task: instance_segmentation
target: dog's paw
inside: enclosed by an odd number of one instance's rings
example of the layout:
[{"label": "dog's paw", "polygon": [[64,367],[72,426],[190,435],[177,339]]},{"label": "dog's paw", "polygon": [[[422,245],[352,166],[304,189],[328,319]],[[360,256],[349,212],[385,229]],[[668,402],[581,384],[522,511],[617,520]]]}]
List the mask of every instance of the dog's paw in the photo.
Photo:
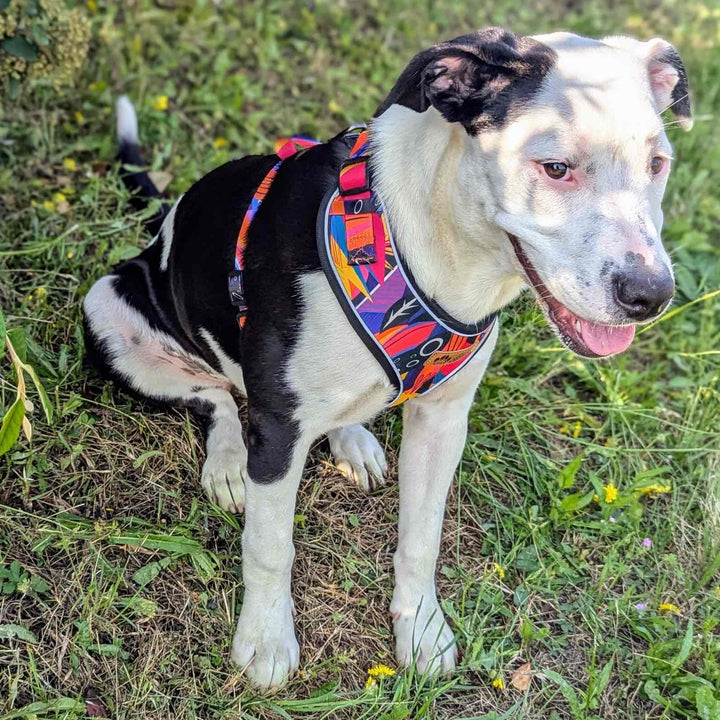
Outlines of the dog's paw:
[{"label": "dog's paw", "polygon": [[401,667],[411,667],[415,661],[418,672],[422,674],[435,675],[448,673],[454,670],[457,662],[457,649],[454,635],[447,623],[437,601],[427,603],[423,602],[415,609],[396,610],[393,614],[397,661]]},{"label": "dog's paw", "polygon": [[201,477],[201,484],[209,499],[224,510],[236,513],[243,512],[245,501],[245,491],[244,480],[247,464],[247,454],[243,445],[233,449],[215,450],[209,453],[203,466]]},{"label": "dog's paw", "polygon": [[299,667],[299,646],[294,633],[292,605],[291,599],[286,607],[280,612],[269,611],[265,607],[256,612],[243,608],[238,622],[238,626],[233,640],[231,658],[234,663],[241,668],[253,686],[264,691],[280,688]]},{"label": "dog's paw", "polygon": [[360,424],[335,429],[328,434],[330,448],[335,460],[336,467],[347,477],[364,490],[368,491],[385,484],[385,479],[387,475],[387,464],[383,450],[376,438],[372,433]]}]

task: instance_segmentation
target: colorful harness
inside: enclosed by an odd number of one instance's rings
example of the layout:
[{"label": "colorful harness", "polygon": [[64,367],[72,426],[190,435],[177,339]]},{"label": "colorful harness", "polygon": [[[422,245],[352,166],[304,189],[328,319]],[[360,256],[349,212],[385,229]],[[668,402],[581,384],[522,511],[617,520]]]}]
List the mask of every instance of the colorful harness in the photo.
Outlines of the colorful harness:
[{"label": "colorful harness", "polygon": [[[327,194],[320,207],[317,224],[318,249],[323,268],[333,290],[350,323],[384,369],[396,390],[391,406],[425,394],[458,372],[482,347],[490,334],[497,316],[493,314],[476,324],[466,325],[451,318],[433,301],[421,292],[396,247],[379,198],[373,189],[370,175],[368,130],[363,130],[355,135],[350,129],[348,137],[355,140],[348,159],[340,170],[337,188]],[[277,142],[276,151],[280,158],[260,184],[245,215],[238,238],[235,262],[236,272],[230,275],[231,300],[238,308],[238,322],[243,327],[247,310],[242,289],[243,256],[250,225],[283,160],[297,152],[321,143],[301,137]]]}]

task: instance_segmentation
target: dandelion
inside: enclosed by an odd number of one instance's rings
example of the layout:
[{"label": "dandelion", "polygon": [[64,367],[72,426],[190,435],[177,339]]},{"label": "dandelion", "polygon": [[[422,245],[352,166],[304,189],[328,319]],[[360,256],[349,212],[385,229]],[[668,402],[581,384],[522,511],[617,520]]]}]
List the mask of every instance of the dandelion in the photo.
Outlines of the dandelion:
[{"label": "dandelion", "polygon": [[53,195],[53,200],[54,202],[59,204],[60,203],[66,202],[66,196],[62,193],[58,192]]},{"label": "dandelion", "polygon": [[599,504],[600,501],[598,493],[593,495],[593,500],[594,502]]},{"label": "dandelion", "polygon": [[494,561],[493,566],[500,580],[504,579],[506,574],[504,568],[500,565]]},{"label": "dandelion", "polygon": [[375,678],[390,677],[395,676],[395,670],[383,664],[379,664],[367,670],[368,675]]},{"label": "dandelion", "polygon": [[380,678],[387,677],[391,677],[395,675],[395,671],[389,667],[383,664],[379,664],[372,667],[367,670],[368,676],[365,683],[365,688],[368,689],[374,686]]},{"label": "dandelion", "polygon": [[572,434],[573,438],[575,438],[579,437],[582,428],[582,424],[580,421],[576,421],[574,425]]},{"label": "dandelion", "polygon": [[604,486],[604,503],[610,504],[616,500],[618,495],[618,491],[616,486],[611,483]]},{"label": "dandelion", "polygon": [[154,99],[152,103],[152,107],[156,110],[161,111],[166,111],[168,108],[168,95],[159,95]]},{"label": "dandelion", "polygon": [[635,610],[639,611],[643,611],[647,609],[647,604],[645,603],[635,603],[634,606]]},{"label": "dandelion", "polygon": [[65,158],[63,161],[63,167],[69,172],[75,172],[77,169],[77,165],[76,161],[72,158]]},{"label": "dandelion", "polygon": [[218,137],[213,140],[213,144],[216,149],[221,149],[228,146],[229,144],[228,140],[226,138],[222,137]]},{"label": "dandelion", "polygon": [[47,200],[43,201],[42,206],[45,210],[49,211],[53,211],[55,207],[54,203],[50,200]]},{"label": "dandelion", "polygon": [[680,608],[676,605],[672,603],[661,603],[657,609],[661,612],[669,612],[677,614],[681,613],[680,612]]},{"label": "dandelion", "polygon": [[505,685],[503,679],[500,677],[496,677],[493,681],[492,685],[497,689],[502,691],[505,689]]},{"label": "dandelion", "polygon": [[652,540],[649,538],[647,537],[643,539],[642,543],[645,548],[650,548],[652,545]]},{"label": "dandelion", "polygon": [[559,428],[559,432],[562,434],[569,434],[570,431],[567,425],[563,425]]}]

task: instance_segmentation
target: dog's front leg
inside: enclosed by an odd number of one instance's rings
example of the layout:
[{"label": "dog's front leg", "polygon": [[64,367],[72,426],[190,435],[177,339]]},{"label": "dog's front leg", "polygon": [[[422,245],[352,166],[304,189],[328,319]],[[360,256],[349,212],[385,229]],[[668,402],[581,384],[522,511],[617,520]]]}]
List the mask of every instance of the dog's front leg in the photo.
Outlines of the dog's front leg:
[{"label": "dog's front leg", "polygon": [[274,420],[268,418],[258,424],[257,415],[250,406],[248,441],[248,481],[246,485],[245,525],[242,538],[243,560],[244,600],[232,646],[232,660],[245,671],[253,685],[261,689],[278,688],[299,666],[299,648],[294,631],[294,606],[291,594],[291,571],[295,553],[292,536],[296,495],[310,443],[288,422],[273,426]]},{"label": "dog's front leg", "polygon": [[439,551],[446,496],[463,451],[467,432],[467,416],[477,386],[485,370],[497,338],[495,329],[483,349],[459,374],[426,396],[406,402],[404,408],[399,477],[400,493],[399,540],[394,559],[396,582],[391,607],[393,617],[398,663],[408,667],[415,661],[420,672],[438,673],[454,670],[457,656],[453,634],[446,622],[437,598],[435,586],[435,567]]}]

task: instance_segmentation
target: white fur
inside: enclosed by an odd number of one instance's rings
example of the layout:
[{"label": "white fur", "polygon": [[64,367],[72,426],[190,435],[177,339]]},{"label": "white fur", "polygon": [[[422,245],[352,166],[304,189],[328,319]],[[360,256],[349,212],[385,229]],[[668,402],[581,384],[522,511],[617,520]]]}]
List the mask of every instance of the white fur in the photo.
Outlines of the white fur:
[{"label": "white fur", "polygon": [[283,478],[269,484],[251,482],[247,483],[245,526],[242,537],[243,555],[243,575],[245,590],[242,608],[232,646],[232,660],[242,668],[255,686],[264,689],[281,686],[290,674],[297,669],[299,661],[299,647],[295,636],[293,622],[294,606],[291,594],[291,570],[295,553],[292,538],[296,495],[310,443],[305,435],[297,443],[289,469]]},{"label": "white fur", "polygon": [[420,672],[447,672],[454,668],[457,654],[452,633],[446,623],[438,602],[435,587],[435,567],[439,550],[446,496],[466,441],[467,417],[476,389],[486,369],[498,337],[497,324],[483,348],[462,371],[426,396],[408,401],[404,406],[402,442],[400,456],[400,499],[399,540],[394,559],[396,583],[390,609],[393,615],[397,658],[400,665],[407,666],[415,662]]},{"label": "white fur", "polygon": [[184,195],[181,195],[172,207],[170,211],[163,221],[159,235],[160,240],[162,243],[162,250],[160,264],[160,269],[167,272],[174,234],[175,217],[176,211]]},{"label": "white fur", "polygon": [[117,136],[120,141],[130,144],[138,144],[139,140],[138,125],[136,112],[132,103],[127,96],[123,95],[118,98],[116,105],[116,118]]},{"label": "white fur", "polygon": [[202,337],[219,362],[223,375],[228,378],[239,392],[245,396],[245,386],[242,367],[228,356],[222,349],[217,341],[207,329],[201,327],[198,332]]},{"label": "white fur", "polygon": [[348,478],[365,491],[384,485],[387,472],[387,464],[383,450],[380,444],[372,433],[360,424],[334,429],[327,433],[329,443],[337,468]]}]

